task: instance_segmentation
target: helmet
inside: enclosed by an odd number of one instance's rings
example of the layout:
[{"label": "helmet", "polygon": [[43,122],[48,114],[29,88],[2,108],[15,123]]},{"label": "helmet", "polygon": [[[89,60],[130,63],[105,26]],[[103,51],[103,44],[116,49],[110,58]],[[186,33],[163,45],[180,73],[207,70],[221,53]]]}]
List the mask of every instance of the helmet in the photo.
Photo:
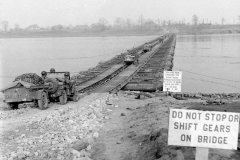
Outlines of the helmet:
[{"label": "helmet", "polygon": [[70,75],[69,72],[65,72],[64,75],[65,76],[69,76]]},{"label": "helmet", "polygon": [[47,74],[47,72],[46,71],[42,71],[41,74],[42,76],[46,76]]},{"label": "helmet", "polygon": [[51,73],[54,73],[55,71],[54,67],[53,69],[52,67],[50,70]]}]

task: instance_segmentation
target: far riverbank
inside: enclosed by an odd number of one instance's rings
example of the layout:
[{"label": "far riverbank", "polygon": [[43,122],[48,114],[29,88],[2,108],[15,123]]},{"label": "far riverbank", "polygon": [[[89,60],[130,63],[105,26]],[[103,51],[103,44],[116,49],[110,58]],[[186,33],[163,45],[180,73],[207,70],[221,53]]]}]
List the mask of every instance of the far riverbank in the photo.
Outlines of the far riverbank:
[{"label": "far riverbank", "polygon": [[167,27],[152,29],[136,29],[118,30],[114,29],[106,30],[62,30],[56,31],[50,30],[46,30],[24,31],[16,31],[0,32],[0,39],[3,38],[39,38],[46,37],[44,38],[51,37],[111,37],[132,36],[153,36],[160,35],[165,33],[172,32],[181,35],[199,35],[220,34],[239,34],[240,32],[240,25],[218,25],[204,26],[198,25],[200,26],[175,26]]},{"label": "far riverbank", "polygon": [[46,38],[51,37],[49,38],[56,37],[114,37],[133,36],[153,36],[160,35],[164,33],[162,30],[114,30],[94,31],[73,31],[67,30],[65,31],[41,31],[21,32],[0,32],[0,39],[3,38]]}]

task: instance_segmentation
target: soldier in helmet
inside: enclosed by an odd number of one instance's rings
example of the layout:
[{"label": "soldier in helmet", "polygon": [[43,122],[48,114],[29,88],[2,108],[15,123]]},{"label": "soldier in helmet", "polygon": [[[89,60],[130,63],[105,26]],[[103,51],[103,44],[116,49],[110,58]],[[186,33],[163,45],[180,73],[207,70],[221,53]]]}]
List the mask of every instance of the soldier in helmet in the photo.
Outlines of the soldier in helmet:
[{"label": "soldier in helmet", "polygon": [[45,80],[47,77],[47,72],[46,71],[42,71],[41,74],[43,79]]},{"label": "soldier in helmet", "polygon": [[65,72],[64,74],[64,78],[57,78],[58,81],[63,82],[64,85],[68,85],[70,87],[66,90],[67,94],[68,95],[69,95],[71,91],[73,94],[75,92],[75,88],[73,87],[74,83],[71,81],[70,80],[70,73],[69,72]]},{"label": "soldier in helmet", "polygon": [[70,77],[68,76],[70,76],[69,72],[65,72],[64,74],[64,78],[63,79],[59,78],[57,78],[59,81],[64,83],[65,84],[69,84],[70,82]]},{"label": "soldier in helmet", "polygon": [[134,54],[135,58],[134,61],[135,66],[138,66],[139,62],[139,56],[137,52],[135,52]]},{"label": "soldier in helmet", "polygon": [[69,84],[70,80],[70,76],[69,72],[65,72],[67,73],[64,73],[64,79],[66,84]]},{"label": "soldier in helmet", "polygon": [[55,69],[53,68],[51,68],[50,71],[51,73],[55,73]]}]

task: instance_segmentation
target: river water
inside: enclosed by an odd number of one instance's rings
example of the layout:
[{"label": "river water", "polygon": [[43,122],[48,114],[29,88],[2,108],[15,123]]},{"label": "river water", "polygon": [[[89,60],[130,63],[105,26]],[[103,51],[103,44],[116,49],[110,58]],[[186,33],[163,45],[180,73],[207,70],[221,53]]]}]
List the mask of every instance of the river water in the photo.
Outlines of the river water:
[{"label": "river water", "polygon": [[0,69],[0,88],[9,84],[13,81],[15,76],[25,73],[36,73],[40,75],[42,71],[50,71],[50,68],[54,68],[58,71],[70,71],[71,75],[76,74],[80,71],[96,66],[100,61],[106,61],[117,55],[127,51],[127,50],[140,45],[146,42],[156,38],[158,36],[146,36],[142,37],[136,36],[132,36],[128,37],[84,37],[40,38],[20,38],[4,39],[0,39]]},{"label": "river water", "polygon": [[173,70],[182,70],[183,75],[182,78],[182,91],[189,92],[221,93],[223,92],[230,93],[240,93],[240,34],[225,34],[221,35],[187,35],[177,37],[177,42],[175,52],[174,62],[174,66]]},{"label": "river water", "polygon": [[[129,37],[91,37],[37,38],[24,38],[0,39],[0,68],[0,88],[10,83],[18,75],[25,73],[35,73],[40,74],[43,70],[48,71],[52,68],[54,68],[58,71],[69,71],[73,74],[75,74],[82,70],[84,70],[96,66],[98,62],[107,60],[127,50],[140,45],[157,37],[158,36],[131,36]],[[175,53],[173,70],[182,70],[183,74],[182,87],[182,91],[187,92],[240,92],[240,35],[234,35],[221,35],[177,36],[177,43]]]}]

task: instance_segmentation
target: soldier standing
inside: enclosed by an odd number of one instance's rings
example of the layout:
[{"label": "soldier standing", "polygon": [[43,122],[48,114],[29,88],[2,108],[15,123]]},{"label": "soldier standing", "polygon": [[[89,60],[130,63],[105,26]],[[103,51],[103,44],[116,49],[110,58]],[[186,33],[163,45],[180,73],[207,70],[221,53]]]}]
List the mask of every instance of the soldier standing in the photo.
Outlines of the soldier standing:
[{"label": "soldier standing", "polygon": [[139,56],[137,52],[135,52],[135,65],[137,66],[139,63]]},{"label": "soldier standing", "polygon": [[64,83],[65,84],[69,84],[70,82],[69,78],[70,80],[69,73],[70,72],[66,72],[65,74],[64,72],[64,78],[63,79],[59,78],[57,78],[59,81]]},{"label": "soldier standing", "polygon": [[74,89],[73,91],[74,87],[71,91],[70,87],[71,89],[73,85],[74,84],[70,82],[70,76],[69,72],[65,72],[64,74],[64,78],[57,78],[57,81],[58,79],[61,83],[62,81],[64,85],[69,85],[70,89],[69,87],[66,91],[68,96],[70,94],[70,90],[73,94],[75,91]]}]

